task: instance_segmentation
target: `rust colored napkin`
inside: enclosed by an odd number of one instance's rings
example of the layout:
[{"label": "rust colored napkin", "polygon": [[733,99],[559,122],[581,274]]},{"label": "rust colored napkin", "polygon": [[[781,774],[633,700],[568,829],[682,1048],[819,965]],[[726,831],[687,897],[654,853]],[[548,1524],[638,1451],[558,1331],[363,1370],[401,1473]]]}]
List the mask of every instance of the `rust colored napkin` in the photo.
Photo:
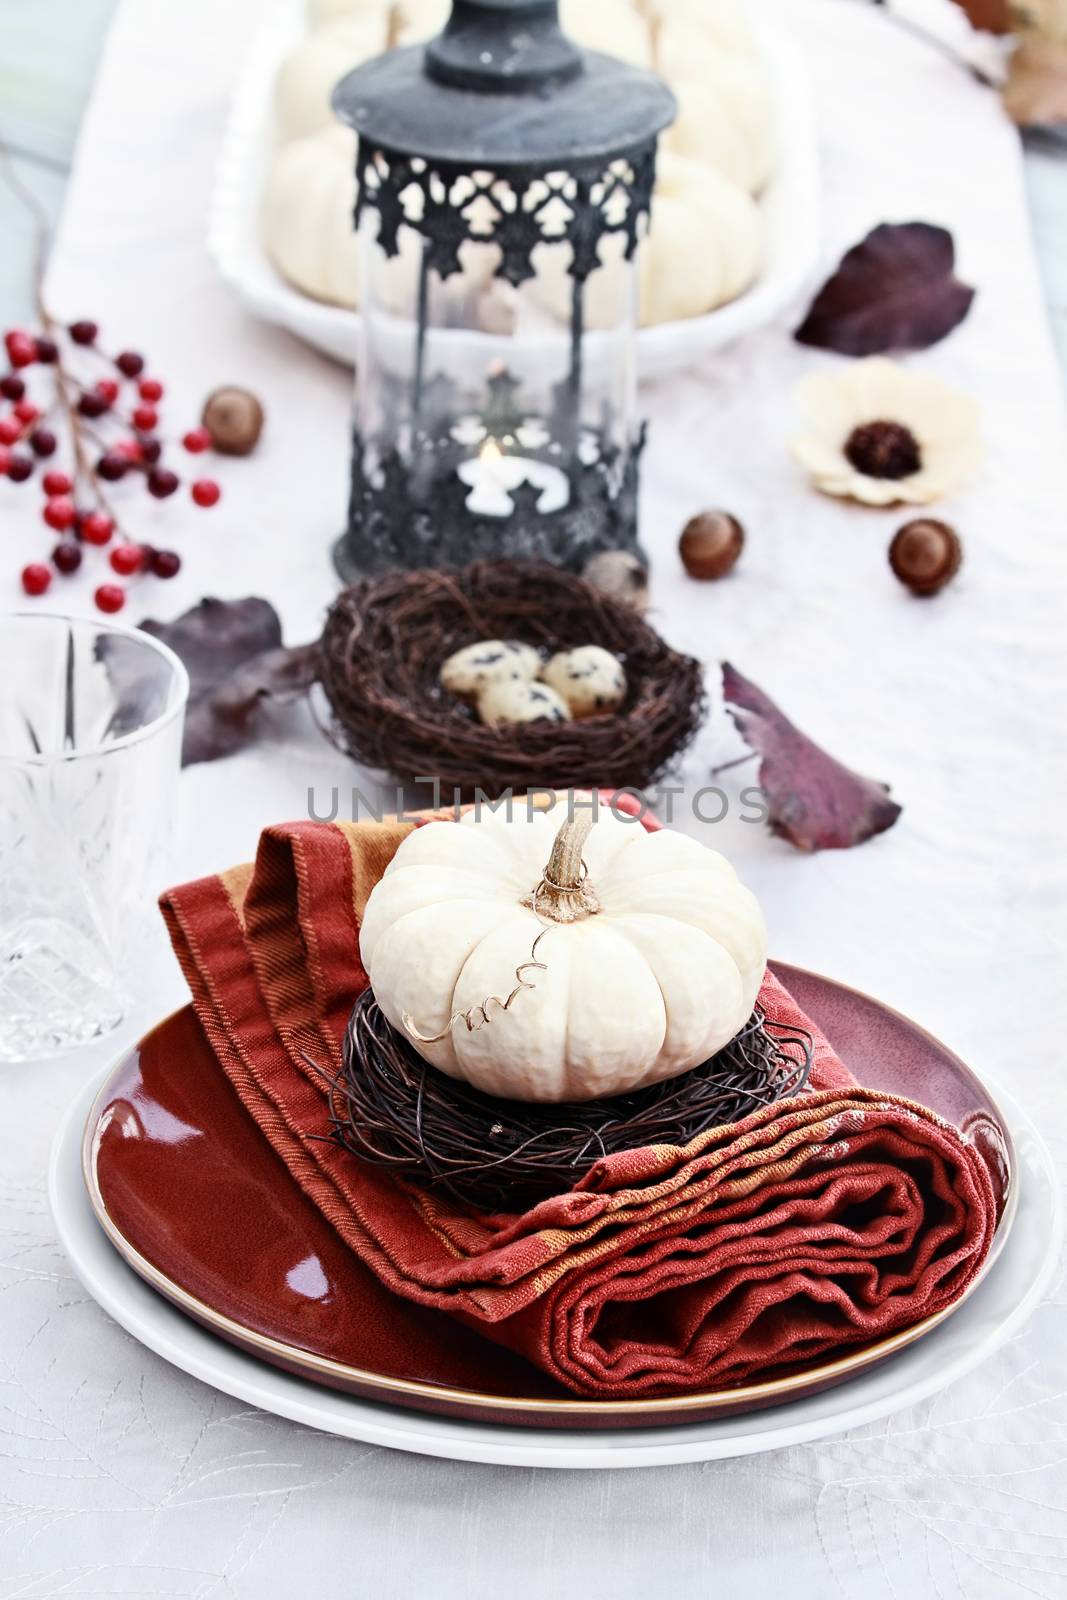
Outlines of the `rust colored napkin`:
[{"label": "rust colored napkin", "polygon": [[482,1216],[395,1180],[331,1143],[325,1084],[304,1056],[333,1071],[352,1003],[368,982],[359,960],[358,931],[365,900],[412,823],[302,824],[265,830],[255,863],[171,890],[161,903],[199,1017],[219,1061],[252,1117],[308,1195],[359,1257],[397,1294],[449,1312],[530,1360],[580,1395],[630,1399],[726,1385],[883,1337],[944,1308],[964,1293],[992,1242],[996,1204],[982,1157],[953,1128],[919,1104],[857,1087],[828,1044],[769,973],[759,999],[770,1017],[805,1027],[817,1037],[812,1086],[806,1093],[680,1147],[650,1147],[604,1158],[572,1190],[518,1214]]}]

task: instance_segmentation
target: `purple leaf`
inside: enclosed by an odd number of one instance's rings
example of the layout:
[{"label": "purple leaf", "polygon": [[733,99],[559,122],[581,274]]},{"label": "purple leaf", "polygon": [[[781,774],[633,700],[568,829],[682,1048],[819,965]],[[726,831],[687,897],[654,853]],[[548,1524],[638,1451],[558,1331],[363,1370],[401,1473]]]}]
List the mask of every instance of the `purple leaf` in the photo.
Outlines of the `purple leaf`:
[{"label": "purple leaf", "polygon": [[945,228],[922,222],[879,225],[844,256],[837,270],[822,287],[795,336],[800,343],[853,356],[863,356],[895,350],[922,350],[940,341],[962,321],[970,309],[976,291],[955,277],[955,249],[952,235]]},{"label": "purple leaf", "polygon": [[764,693],[727,663],[723,663],[723,692],[729,714],[742,737],[760,759],[758,778],[768,805],[768,821],[773,832],[803,851],[849,848],[887,830],[898,820],[902,808],[889,797],[889,786],[851,771],[802,734]]},{"label": "purple leaf", "polygon": [[183,765],[211,760],[234,752],[254,738],[256,714],[264,701],[295,698],[307,692],[315,679],[318,659],[317,645],[284,649],[279,618],[268,601],[251,597],[235,602],[206,598],[170,624],[144,620],[139,626],[175,650],[190,673],[190,691],[183,742]]}]

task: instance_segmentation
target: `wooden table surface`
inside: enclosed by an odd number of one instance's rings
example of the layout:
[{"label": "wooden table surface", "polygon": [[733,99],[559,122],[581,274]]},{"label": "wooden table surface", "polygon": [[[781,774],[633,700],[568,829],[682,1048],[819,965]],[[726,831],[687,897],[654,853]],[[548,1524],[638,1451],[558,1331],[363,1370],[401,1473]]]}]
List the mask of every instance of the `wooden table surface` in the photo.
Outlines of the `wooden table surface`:
[{"label": "wooden table surface", "polygon": [[[59,215],[81,118],[116,0],[0,0],[0,138],[17,158],[19,173],[28,181],[53,220]],[[1064,372],[1067,376],[1067,143],[1028,141],[1026,163],[1033,224],[1052,326]],[[0,184],[0,319],[6,327],[31,315],[32,228],[25,211],[5,186]]]}]

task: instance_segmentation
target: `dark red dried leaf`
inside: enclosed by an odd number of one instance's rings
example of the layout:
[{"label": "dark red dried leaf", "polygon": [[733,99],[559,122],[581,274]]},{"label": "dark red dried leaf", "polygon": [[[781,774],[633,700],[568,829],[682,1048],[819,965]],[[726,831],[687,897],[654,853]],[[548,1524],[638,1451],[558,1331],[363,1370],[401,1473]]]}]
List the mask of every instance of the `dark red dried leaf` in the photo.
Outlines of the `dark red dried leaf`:
[{"label": "dark red dried leaf", "polygon": [[280,621],[273,607],[266,600],[250,597],[237,601],[203,600],[170,624],[144,620],[139,626],[175,650],[191,675],[183,747],[183,765],[210,760],[235,752],[254,737],[256,714],[264,701],[290,699],[306,693],[316,677],[318,654],[316,645],[284,649]]},{"label": "dark red dried leaf", "polygon": [[723,663],[723,690],[728,712],[742,737],[759,758],[759,782],[767,800],[771,830],[804,852],[851,847],[887,830],[895,823],[903,808],[889,798],[889,786],[851,771],[802,734],[758,687],[742,676],[728,663]]},{"label": "dark red dried leaf", "polygon": [[857,357],[893,351],[925,349],[941,340],[966,317],[976,291],[955,277],[955,248],[952,236],[945,228],[922,222],[879,225],[844,256],[837,270],[822,287],[795,336],[800,343]]},{"label": "dark red dried leaf", "polygon": [[1000,34],[1012,32],[1013,20],[1010,0],[955,0],[956,4],[965,11],[973,27],[980,30]]},{"label": "dark red dried leaf", "polygon": [[214,686],[248,660],[264,651],[276,649],[282,645],[282,630],[280,620],[273,606],[265,599],[249,597],[234,602],[206,597],[173,621],[166,624],[150,619],[140,623],[141,629],[162,640],[180,656],[191,677],[191,697]]}]

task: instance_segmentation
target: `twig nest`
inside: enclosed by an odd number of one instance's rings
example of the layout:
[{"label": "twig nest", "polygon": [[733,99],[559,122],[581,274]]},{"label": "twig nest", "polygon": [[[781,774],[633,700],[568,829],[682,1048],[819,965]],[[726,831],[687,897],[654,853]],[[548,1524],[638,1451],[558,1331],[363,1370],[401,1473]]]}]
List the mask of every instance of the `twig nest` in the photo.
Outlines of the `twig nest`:
[{"label": "twig nest", "polygon": [[476,698],[489,684],[503,680],[529,681],[538,675],[541,665],[541,658],[536,648],[514,641],[496,639],[477,642],[452,653],[440,669],[440,683],[445,690],[461,697]]},{"label": "twig nest", "polygon": [[490,726],[548,721],[553,723],[570,721],[571,714],[565,702],[555,690],[543,682],[517,678],[501,678],[490,682],[478,699],[477,709],[480,720]]},{"label": "twig nest", "polygon": [[241,456],[251,453],[259,439],[264,421],[263,407],[257,397],[249,390],[234,385],[215,390],[205,402],[201,420],[211,437],[213,446],[219,453]]},{"label": "twig nest", "polygon": [[686,524],[679,541],[679,552],[686,571],[693,578],[704,581],[720,579],[731,571],[740,556],[744,542],[743,528],[736,517],[722,510],[709,510],[695,516]]},{"label": "twig nest", "polygon": [[585,645],[553,656],[543,671],[543,679],[565,703],[572,717],[579,719],[617,710],[625,698],[627,689],[626,675],[618,659],[607,650],[597,645]]},{"label": "twig nest", "polygon": [[942,521],[926,517],[915,519],[902,526],[892,540],[889,551],[889,561],[894,574],[913,594],[924,597],[936,594],[957,574],[962,561],[962,545],[954,529]]},{"label": "twig nest", "polygon": [[[509,789],[521,795],[532,788],[648,788],[694,737],[706,713],[702,664],[671,649],[638,613],[562,568],[543,562],[511,560],[476,563],[458,571],[391,572],[367,579],[340,594],[329,611],[319,651],[321,691],[329,705],[328,730],[339,746],[362,765],[384,769],[406,783],[433,772],[448,794],[497,796]],[[439,683],[442,661],[479,636],[523,640],[547,660],[553,652],[595,643],[624,661],[630,687],[617,714],[569,721],[487,726]]]},{"label": "twig nest", "polygon": [[386,1169],[482,1210],[517,1210],[572,1188],[598,1157],[654,1144],[686,1145],[710,1127],[729,1125],[762,1107],[799,1093],[808,1081],[813,1055],[811,1035],[765,1018],[759,1007],[730,1044],[687,1073],[620,1096],[565,1103],[523,1101],[486,1094],[429,1066],[406,1035],[387,1021],[369,988],[355,1004],[342,1048],[342,1069],[330,1095],[334,1138],[362,1161]]},{"label": "twig nest", "polygon": [[630,551],[603,551],[592,557],[581,571],[583,579],[595,588],[631,607],[640,615],[647,610],[649,600],[648,572],[641,560]]}]

